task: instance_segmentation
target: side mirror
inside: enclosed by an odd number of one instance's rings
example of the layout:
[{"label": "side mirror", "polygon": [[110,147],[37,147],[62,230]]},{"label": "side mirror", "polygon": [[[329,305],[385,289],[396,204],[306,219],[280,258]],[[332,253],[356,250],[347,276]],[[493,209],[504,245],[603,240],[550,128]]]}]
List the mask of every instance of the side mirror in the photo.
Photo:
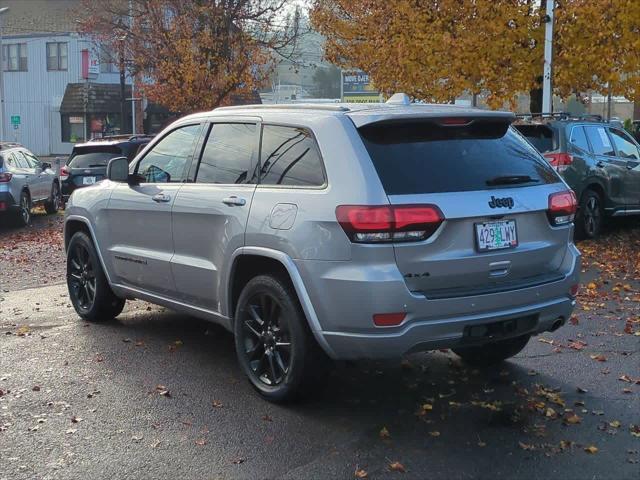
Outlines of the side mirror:
[{"label": "side mirror", "polygon": [[46,162],[42,162],[41,164],[41,168],[43,172],[44,171],[52,168],[52,165],[50,163]]},{"label": "side mirror", "polygon": [[108,162],[106,174],[108,179],[115,182],[125,183],[128,182],[129,176],[129,165],[128,161],[126,157],[117,157],[112,159]]}]

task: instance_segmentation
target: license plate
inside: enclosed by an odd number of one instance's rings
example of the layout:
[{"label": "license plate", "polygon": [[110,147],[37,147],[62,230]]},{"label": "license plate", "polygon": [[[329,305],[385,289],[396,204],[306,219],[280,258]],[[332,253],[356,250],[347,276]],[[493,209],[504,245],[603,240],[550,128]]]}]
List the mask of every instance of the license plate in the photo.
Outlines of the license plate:
[{"label": "license plate", "polygon": [[96,177],[83,177],[83,185],[93,185],[95,182],[96,184]]},{"label": "license plate", "polygon": [[476,243],[478,251],[482,252],[516,247],[518,244],[517,237],[516,224],[515,220],[506,220],[493,222],[479,223],[475,224]]}]

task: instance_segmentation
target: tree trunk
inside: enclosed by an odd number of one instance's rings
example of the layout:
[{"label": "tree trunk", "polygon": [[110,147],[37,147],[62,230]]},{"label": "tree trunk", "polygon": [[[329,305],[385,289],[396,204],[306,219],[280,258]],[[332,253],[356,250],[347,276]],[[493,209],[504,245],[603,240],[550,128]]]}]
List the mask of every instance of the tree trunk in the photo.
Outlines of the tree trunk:
[{"label": "tree trunk", "polygon": [[[540,87],[530,90],[530,113],[534,114],[538,114],[542,113],[543,91],[544,90]],[[542,82],[543,78],[538,76],[538,81]]]}]

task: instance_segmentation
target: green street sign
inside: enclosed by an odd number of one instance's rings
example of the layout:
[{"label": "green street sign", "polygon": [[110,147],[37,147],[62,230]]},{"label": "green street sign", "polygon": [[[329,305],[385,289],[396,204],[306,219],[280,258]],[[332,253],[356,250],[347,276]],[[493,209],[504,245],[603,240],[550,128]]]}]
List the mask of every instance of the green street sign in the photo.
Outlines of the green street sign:
[{"label": "green street sign", "polygon": [[21,117],[18,115],[12,115],[11,118],[11,124],[14,125],[20,125],[21,123]]}]

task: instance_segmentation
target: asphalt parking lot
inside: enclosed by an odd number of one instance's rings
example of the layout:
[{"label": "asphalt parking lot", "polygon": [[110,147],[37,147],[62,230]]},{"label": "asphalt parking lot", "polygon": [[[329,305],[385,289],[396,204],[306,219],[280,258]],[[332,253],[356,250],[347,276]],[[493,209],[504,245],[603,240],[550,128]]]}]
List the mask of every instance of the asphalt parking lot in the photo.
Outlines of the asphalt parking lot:
[{"label": "asphalt parking lot", "polygon": [[303,405],[275,406],[258,398],[237,367],[231,334],[215,326],[141,302],[131,302],[115,322],[91,325],[79,320],[70,306],[63,283],[63,255],[60,243],[60,217],[37,216],[34,227],[22,231],[0,226],[0,479],[155,478],[213,479],[220,478],[401,478],[638,479],[640,475],[640,230],[636,221],[617,224],[599,241],[579,244],[585,255],[584,281],[576,316],[562,329],[533,338],[522,353],[495,370],[469,369],[450,352],[420,353],[395,362],[364,362],[337,366],[325,389]]}]

